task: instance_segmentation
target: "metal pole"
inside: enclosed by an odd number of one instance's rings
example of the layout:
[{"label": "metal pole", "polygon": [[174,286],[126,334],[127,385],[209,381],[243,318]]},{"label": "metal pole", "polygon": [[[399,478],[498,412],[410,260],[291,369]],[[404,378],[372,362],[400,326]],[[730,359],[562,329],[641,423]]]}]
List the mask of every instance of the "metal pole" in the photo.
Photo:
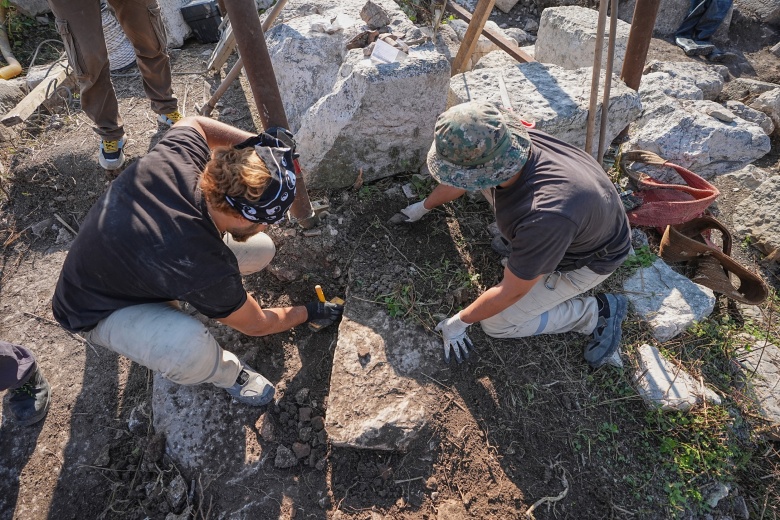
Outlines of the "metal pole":
[{"label": "metal pole", "polygon": [[586,138],[585,149],[586,153],[593,155],[593,136],[595,128],[595,117],[597,105],[600,76],[603,48],[603,43],[607,11],[607,0],[600,0],[597,27],[597,32],[595,45],[594,62],[592,74],[592,81],[589,108],[586,129]]},{"label": "metal pole", "polygon": [[[238,49],[241,56],[252,57],[244,63],[247,79],[250,85],[263,128],[280,127],[288,130],[289,126],[259,17],[254,0],[224,0],[235,36]],[[292,215],[301,226],[308,229],[316,225],[318,219],[313,212],[302,174],[296,163],[297,195],[290,210]]]},{"label": "metal pole", "polygon": [[605,72],[605,81],[602,104],[602,111],[600,125],[598,150],[597,155],[597,160],[601,165],[606,147],[606,133],[610,101],[610,94],[614,59],[617,24],[618,4],[618,0],[611,0],[610,30],[609,33],[607,62]]},{"label": "metal pole", "polygon": [[[629,35],[626,52],[620,77],[628,87],[638,91],[656,19],[660,4],[660,0],[637,0],[636,3]],[[628,130],[627,126],[617,138],[624,138]]]}]

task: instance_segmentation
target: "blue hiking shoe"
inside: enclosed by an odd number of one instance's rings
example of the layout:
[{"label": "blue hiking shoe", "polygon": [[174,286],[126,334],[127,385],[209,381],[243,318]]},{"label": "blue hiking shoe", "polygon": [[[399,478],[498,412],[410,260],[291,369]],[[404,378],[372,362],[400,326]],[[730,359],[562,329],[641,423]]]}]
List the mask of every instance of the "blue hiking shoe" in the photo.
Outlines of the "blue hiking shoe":
[{"label": "blue hiking shoe", "polygon": [[260,374],[249,367],[244,365],[234,385],[225,389],[229,394],[239,402],[252,406],[263,406],[271,402],[275,394],[274,386],[265,378]]},{"label": "blue hiking shoe", "polygon": [[596,295],[599,308],[599,314],[596,328],[593,333],[593,338],[584,349],[584,356],[587,362],[595,369],[607,364],[618,367],[623,367],[619,349],[622,333],[622,322],[626,319],[628,304],[625,296],[606,293]]}]

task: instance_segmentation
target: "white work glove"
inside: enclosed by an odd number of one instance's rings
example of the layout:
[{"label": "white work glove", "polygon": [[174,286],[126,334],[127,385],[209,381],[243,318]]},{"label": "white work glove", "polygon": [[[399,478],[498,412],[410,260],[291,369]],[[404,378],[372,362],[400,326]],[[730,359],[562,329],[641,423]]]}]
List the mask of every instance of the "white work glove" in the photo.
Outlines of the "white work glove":
[{"label": "white work glove", "polygon": [[417,222],[427,214],[431,210],[425,209],[424,204],[425,200],[424,200],[408,206],[402,209],[401,213],[407,217],[404,223],[410,223]]},{"label": "white work glove", "polygon": [[468,358],[469,354],[469,349],[473,348],[473,344],[466,332],[470,324],[464,323],[460,318],[459,313],[438,323],[434,330],[442,334],[443,340],[445,362],[449,363],[450,359],[450,348],[454,352],[457,362],[462,364],[463,358]]}]

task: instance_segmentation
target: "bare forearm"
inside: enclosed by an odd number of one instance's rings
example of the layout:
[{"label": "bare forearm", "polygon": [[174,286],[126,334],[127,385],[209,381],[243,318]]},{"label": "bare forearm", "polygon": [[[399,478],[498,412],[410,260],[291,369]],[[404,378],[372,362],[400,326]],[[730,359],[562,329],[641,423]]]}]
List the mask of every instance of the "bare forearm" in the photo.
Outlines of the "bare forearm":
[{"label": "bare forearm", "polygon": [[516,294],[511,293],[500,286],[493,286],[482,294],[465,309],[460,312],[460,317],[463,322],[471,324],[475,323],[493,316],[503,311],[521,299],[524,294],[519,296]]},{"label": "bare forearm", "polygon": [[305,322],[308,316],[306,308],[302,306],[292,307],[264,309],[260,313],[264,316],[258,321],[252,331],[243,333],[253,336],[264,336],[286,331]]},{"label": "bare forearm", "polygon": [[245,131],[213,119],[201,116],[185,117],[174,126],[193,126],[205,137],[209,147],[213,149],[218,146],[231,146],[239,143],[256,134]]},{"label": "bare forearm", "polygon": [[539,276],[532,280],[526,280],[516,277],[509,269],[505,267],[504,277],[498,285],[487,290],[465,309],[460,312],[460,318],[463,322],[471,324],[486,319],[503,311],[524,297],[542,277]]},{"label": "bare forearm", "polygon": [[450,202],[462,196],[467,191],[462,189],[443,184],[439,184],[425,200],[423,205],[425,209],[430,210],[448,202]]},{"label": "bare forearm", "polygon": [[232,314],[218,321],[249,336],[263,336],[286,331],[305,322],[309,316],[305,306],[262,309],[252,296],[248,294],[247,299],[243,306]]}]

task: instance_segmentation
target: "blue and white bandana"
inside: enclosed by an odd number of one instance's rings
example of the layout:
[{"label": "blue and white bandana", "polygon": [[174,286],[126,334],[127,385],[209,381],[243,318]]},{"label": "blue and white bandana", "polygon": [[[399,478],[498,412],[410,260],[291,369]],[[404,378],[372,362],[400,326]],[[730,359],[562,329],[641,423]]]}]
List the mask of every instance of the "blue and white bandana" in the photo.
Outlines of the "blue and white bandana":
[{"label": "blue and white bandana", "polygon": [[239,211],[243,217],[251,222],[270,224],[281,222],[292,204],[296,194],[296,179],[293,155],[294,150],[281,141],[267,133],[262,133],[235,146],[236,150],[253,146],[256,153],[263,161],[268,169],[271,176],[271,181],[261,195],[260,200],[252,201],[242,197],[233,197],[226,194],[225,198],[229,205]]}]

